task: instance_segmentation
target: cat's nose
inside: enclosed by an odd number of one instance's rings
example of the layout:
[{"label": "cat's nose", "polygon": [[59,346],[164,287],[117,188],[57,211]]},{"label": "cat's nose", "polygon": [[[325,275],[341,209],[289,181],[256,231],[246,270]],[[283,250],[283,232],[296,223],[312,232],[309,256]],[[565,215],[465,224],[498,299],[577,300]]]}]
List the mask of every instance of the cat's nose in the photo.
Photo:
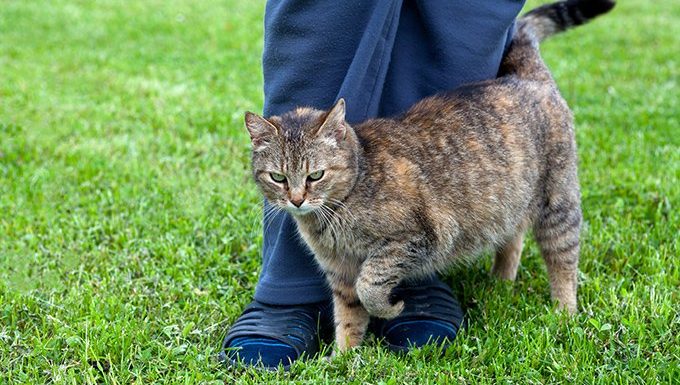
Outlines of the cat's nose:
[{"label": "cat's nose", "polygon": [[291,198],[290,201],[293,205],[299,208],[302,204],[304,202],[304,198],[302,197],[298,197],[300,198]]}]

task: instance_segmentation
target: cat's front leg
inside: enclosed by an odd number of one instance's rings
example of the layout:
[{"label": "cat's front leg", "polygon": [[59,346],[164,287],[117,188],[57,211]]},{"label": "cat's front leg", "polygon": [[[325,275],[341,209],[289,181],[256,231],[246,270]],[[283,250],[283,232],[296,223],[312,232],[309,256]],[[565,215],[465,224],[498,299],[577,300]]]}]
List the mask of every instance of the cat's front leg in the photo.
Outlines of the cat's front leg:
[{"label": "cat's front leg", "polygon": [[365,335],[369,321],[369,315],[362,305],[356,292],[354,285],[354,279],[342,274],[327,271],[326,273],[329,284],[332,290],[334,310],[335,336],[336,348],[335,352],[343,352],[360,345]]},{"label": "cat's front leg", "polygon": [[391,292],[402,280],[405,276],[406,272],[404,268],[405,264],[399,256],[391,254],[386,256],[374,257],[366,259],[362,265],[356,284],[356,290],[361,303],[370,315],[381,318],[390,319],[399,315],[405,306],[402,300],[392,304],[391,297]]}]

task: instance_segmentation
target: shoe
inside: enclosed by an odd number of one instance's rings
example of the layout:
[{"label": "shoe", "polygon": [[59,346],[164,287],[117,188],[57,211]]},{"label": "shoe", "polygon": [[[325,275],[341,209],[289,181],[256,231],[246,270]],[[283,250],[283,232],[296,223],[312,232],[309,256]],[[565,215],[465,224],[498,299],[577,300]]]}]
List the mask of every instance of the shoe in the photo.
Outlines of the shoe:
[{"label": "shoe", "polygon": [[372,332],[386,343],[389,349],[395,352],[403,352],[430,344],[440,345],[444,349],[454,340],[463,322],[464,314],[458,302],[454,297],[448,286],[438,279],[432,283],[425,286],[401,286],[396,288],[393,293],[394,301],[403,300],[405,305],[404,309],[399,316],[391,320],[377,319],[372,320],[371,327]]},{"label": "shoe", "polygon": [[282,365],[284,370],[288,370],[293,362],[303,357],[313,357],[319,352],[321,339],[325,340],[333,332],[332,311],[332,302],[325,302],[303,305],[271,305],[253,301],[232,326],[223,341],[219,360],[237,366],[241,364],[255,366],[270,370],[275,370]]}]

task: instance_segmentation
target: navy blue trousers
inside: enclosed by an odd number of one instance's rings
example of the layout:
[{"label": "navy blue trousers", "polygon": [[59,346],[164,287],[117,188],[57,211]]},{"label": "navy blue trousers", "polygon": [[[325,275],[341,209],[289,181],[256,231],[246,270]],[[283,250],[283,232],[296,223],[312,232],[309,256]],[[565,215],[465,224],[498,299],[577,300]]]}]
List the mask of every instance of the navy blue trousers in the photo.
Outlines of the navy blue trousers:
[{"label": "navy blue trousers", "polygon": [[[393,115],[403,112],[420,99],[467,83],[496,77],[502,55],[511,35],[514,20],[524,4],[524,0],[380,0],[370,1],[348,0],[270,0],[266,5],[263,60],[265,116],[278,115],[301,105],[327,109],[341,96],[347,100],[347,122],[356,123],[372,117]],[[311,253],[297,235],[294,221],[286,214],[280,214],[264,222],[263,266],[255,295],[256,300],[272,304],[303,304],[331,299],[325,280]]]}]

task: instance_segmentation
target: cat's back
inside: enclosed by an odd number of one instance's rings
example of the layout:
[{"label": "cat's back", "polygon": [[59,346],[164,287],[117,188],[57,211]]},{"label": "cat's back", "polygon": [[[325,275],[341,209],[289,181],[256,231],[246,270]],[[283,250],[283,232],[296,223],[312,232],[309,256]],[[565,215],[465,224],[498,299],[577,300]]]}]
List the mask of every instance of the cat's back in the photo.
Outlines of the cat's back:
[{"label": "cat's back", "polygon": [[[377,119],[368,121],[355,128],[363,148],[367,166],[363,182],[355,191],[353,203],[371,213],[370,207],[381,207],[380,212],[372,214],[376,221],[399,223],[419,217],[427,218],[437,228],[443,229],[492,227],[511,228],[519,222],[536,197],[543,169],[547,137],[552,125],[568,111],[554,86],[509,77],[462,87],[449,93],[427,98],[418,103],[402,116],[394,119]],[[448,218],[459,218],[455,224]]]},{"label": "cat's back", "polygon": [[544,130],[549,122],[539,121],[545,118],[552,119],[569,113],[569,110],[552,79],[545,81],[517,78],[514,74],[495,79],[468,84],[448,92],[435,95],[424,99],[412,106],[407,112],[397,119],[404,127],[410,129],[404,134],[414,134],[429,137],[437,134],[460,136],[479,131],[487,134],[490,129],[507,130],[507,135],[524,133],[524,130]]},{"label": "cat's back", "polygon": [[[557,127],[560,121],[571,122],[571,113],[553,82],[533,81],[510,76],[466,85],[449,92],[426,98],[417,103],[401,116],[391,119],[372,119],[356,127],[356,131],[368,156],[378,163],[385,159],[402,158],[420,166],[425,172],[446,169],[453,165],[461,166],[487,158],[492,161],[486,166],[494,168],[498,165],[507,165],[515,161],[520,161],[528,156],[539,158],[546,147],[546,138],[563,127]],[[476,166],[484,169],[485,164],[476,162]]]}]

